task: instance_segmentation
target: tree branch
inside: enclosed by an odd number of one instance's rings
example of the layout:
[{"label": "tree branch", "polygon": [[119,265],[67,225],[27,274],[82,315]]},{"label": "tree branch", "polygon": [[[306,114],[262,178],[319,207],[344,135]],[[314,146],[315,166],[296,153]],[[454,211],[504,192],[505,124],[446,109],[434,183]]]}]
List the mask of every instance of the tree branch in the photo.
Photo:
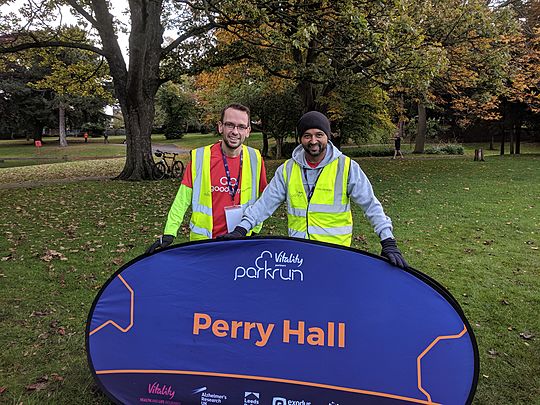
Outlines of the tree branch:
[{"label": "tree branch", "polygon": [[68,4],[72,7],[80,14],[91,24],[95,27],[97,28],[98,24],[98,22],[78,3],[74,0],[66,0]]},{"label": "tree branch", "polygon": [[0,46],[0,54],[16,53],[24,50],[31,49],[53,47],[60,47],[81,49],[90,51],[103,56],[106,56],[105,52],[101,49],[91,45],[82,43],[78,43],[59,41],[42,41],[44,42],[25,43],[5,48]]}]

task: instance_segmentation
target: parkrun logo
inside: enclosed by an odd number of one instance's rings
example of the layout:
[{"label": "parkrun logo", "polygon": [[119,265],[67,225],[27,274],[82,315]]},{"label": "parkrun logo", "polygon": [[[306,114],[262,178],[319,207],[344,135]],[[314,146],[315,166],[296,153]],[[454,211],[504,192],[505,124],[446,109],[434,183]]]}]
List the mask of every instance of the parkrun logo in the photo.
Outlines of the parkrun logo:
[{"label": "parkrun logo", "polygon": [[234,281],[244,278],[255,279],[268,279],[273,280],[296,281],[302,282],[304,278],[303,273],[299,268],[303,265],[303,260],[298,254],[288,253],[281,251],[278,253],[273,253],[269,251],[263,251],[255,261],[253,266],[249,267],[239,266],[235,268]]},{"label": "parkrun logo", "polygon": [[[229,193],[229,189],[227,179],[228,178],[224,176],[219,179],[220,185],[218,186],[211,186],[211,192],[216,192]],[[231,187],[235,187],[237,183],[237,179],[233,177],[231,179]],[[238,188],[237,193],[237,195],[240,191]]]}]

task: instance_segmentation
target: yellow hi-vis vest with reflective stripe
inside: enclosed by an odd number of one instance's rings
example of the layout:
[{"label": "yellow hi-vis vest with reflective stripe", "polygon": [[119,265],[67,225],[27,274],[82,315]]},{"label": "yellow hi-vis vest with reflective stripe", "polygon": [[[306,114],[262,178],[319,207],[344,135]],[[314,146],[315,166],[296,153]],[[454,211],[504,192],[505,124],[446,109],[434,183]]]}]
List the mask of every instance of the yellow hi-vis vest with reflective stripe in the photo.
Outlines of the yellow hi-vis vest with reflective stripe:
[{"label": "yellow hi-vis vest with reflective stripe", "polygon": [[[192,215],[190,221],[190,240],[194,240],[211,239],[213,226],[212,207],[211,177],[210,172],[211,145],[205,147],[196,149],[191,152],[191,164],[193,184],[192,205]],[[239,189],[240,193],[240,204],[244,210],[256,201],[259,196],[260,179],[262,164],[262,158],[259,151],[242,144],[243,156],[242,170]],[[259,232],[261,228],[262,223],[252,230],[252,232]]]},{"label": "yellow hi-vis vest with reflective stripe", "polygon": [[312,196],[309,201],[303,183],[303,169],[291,159],[286,162],[283,167],[284,180],[287,185],[288,227],[289,236],[337,244],[346,246],[350,246],[352,241],[352,216],[350,208],[350,199],[347,194],[347,185],[351,159],[342,155],[323,168],[316,183]]}]

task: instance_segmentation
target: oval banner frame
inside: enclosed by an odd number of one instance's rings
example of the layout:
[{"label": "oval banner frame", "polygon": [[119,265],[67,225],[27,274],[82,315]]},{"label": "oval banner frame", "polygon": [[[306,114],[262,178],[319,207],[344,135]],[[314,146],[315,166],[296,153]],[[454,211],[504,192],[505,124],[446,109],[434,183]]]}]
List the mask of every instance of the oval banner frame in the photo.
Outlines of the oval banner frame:
[{"label": "oval banner frame", "polygon": [[203,405],[226,404],[242,405],[471,404],[480,373],[478,350],[473,331],[455,298],[435,280],[412,268],[403,270],[393,266],[381,257],[352,248],[294,238],[278,237],[254,237],[227,241],[211,240],[184,243],[135,258],[115,272],[97,294],[88,316],[85,335],[88,363],[96,382],[111,400],[117,403],[153,403],[175,405],[198,404]]}]

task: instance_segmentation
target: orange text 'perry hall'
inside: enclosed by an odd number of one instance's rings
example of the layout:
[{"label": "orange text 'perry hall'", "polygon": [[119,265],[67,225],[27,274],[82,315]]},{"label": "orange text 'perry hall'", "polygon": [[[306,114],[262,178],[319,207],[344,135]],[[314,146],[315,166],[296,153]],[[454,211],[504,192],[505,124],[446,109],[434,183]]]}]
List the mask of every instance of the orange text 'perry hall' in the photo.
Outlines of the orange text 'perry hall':
[{"label": "orange text 'perry hall'", "polygon": [[[213,319],[210,315],[203,313],[194,313],[193,324],[193,335],[211,334],[220,338],[241,339],[254,341],[256,346],[263,347],[267,344],[274,333],[278,334],[275,323],[267,323],[231,320]],[[283,321],[282,333],[280,337],[283,343],[293,344],[344,348],[345,344],[346,324],[342,322],[337,323],[333,322],[328,322],[323,326],[316,326],[306,325],[306,321],[292,321],[287,319]]]}]

